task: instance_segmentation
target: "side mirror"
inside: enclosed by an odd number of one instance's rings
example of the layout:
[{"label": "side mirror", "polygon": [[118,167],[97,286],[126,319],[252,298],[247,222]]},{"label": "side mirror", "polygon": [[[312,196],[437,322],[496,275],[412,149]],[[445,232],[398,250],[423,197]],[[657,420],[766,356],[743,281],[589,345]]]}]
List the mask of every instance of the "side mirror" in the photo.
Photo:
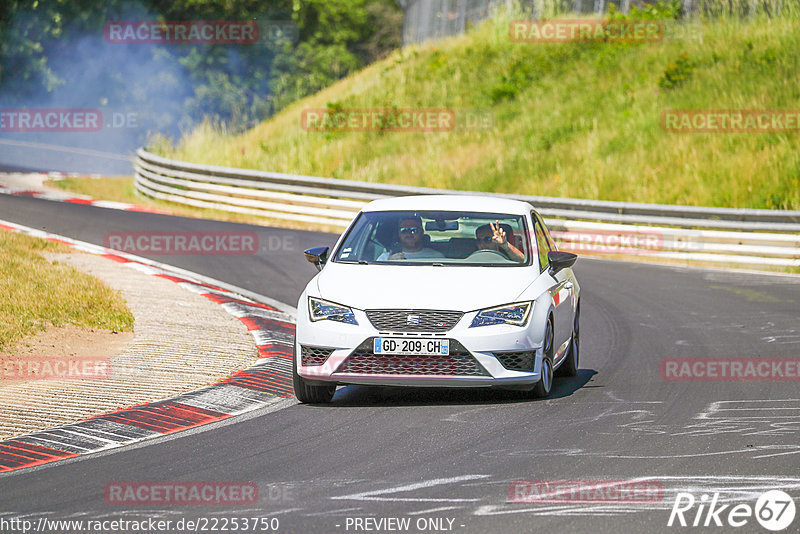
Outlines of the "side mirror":
[{"label": "side mirror", "polygon": [[326,262],[328,258],[329,247],[314,247],[304,251],[305,256],[308,261],[316,266],[319,271],[321,271],[322,267]]},{"label": "side mirror", "polygon": [[550,251],[548,255],[550,273],[554,274],[563,269],[572,266],[576,261],[578,257],[577,255],[572,253],[559,251]]}]

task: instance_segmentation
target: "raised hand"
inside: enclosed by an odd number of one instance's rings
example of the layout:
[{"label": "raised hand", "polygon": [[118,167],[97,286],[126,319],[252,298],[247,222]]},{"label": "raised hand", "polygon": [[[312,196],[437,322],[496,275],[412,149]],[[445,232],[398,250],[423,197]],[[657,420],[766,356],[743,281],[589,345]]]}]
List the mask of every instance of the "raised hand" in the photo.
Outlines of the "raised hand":
[{"label": "raised hand", "polygon": [[496,220],[495,223],[490,223],[490,226],[493,233],[492,240],[502,247],[504,247],[507,243],[507,237],[505,232],[499,225],[499,221]]}]

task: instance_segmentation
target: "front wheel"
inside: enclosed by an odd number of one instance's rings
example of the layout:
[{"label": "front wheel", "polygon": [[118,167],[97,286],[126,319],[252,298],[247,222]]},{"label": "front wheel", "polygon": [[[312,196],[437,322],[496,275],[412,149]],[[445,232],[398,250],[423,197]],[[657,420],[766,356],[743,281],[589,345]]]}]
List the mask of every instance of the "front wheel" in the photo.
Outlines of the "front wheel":
[{"label": "front wheel", "polygon": [[299,402],[304,403],[330,403],[336,390],[336,384],[318,386],[309,384],[298,374],[297,369],[299,363],[295,344],[293,350],[293,384],[295,395]]},{"label": "front wheel", "polygon": [[553,377],[553,328],[552,319],[549,318],[546,327],[544,342],[544,351],[541,372],[541,377],[539,381],[534,387],[532,391],[532,395],[537,398],[544,398],[550,395],[552,389]]}]

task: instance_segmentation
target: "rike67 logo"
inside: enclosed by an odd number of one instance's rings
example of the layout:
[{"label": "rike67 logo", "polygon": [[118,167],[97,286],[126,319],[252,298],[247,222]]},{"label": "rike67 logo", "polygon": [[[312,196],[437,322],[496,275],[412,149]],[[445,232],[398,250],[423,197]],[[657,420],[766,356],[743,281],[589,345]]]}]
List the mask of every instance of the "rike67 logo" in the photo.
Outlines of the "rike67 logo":
[{"label": "rike67 logo", "polygon": [[693,494],[686,492],[679,492],[676,496],[668,522],[666,526],[719,527],[738,528],[749,524],[753,517],[764,528],[771,531],[782,531],[791,525],[795,517],[796,509],[793,499],[786,492],[779,490],[770,490],[759,496],[754,507],[750,504],[742,503],[734,505],[728,504],[718,504],[720,494],[716,492],[710,498],[708,494],[703,494],[698,501]]}]

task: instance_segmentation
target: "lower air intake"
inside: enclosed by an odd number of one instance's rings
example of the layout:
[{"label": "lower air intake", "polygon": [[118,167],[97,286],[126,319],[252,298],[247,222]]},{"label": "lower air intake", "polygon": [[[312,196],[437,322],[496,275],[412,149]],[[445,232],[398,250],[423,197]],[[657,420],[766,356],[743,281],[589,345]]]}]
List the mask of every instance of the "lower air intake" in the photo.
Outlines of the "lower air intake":
[{"label": "lower air intake", "polygon": [[521,352],[516,352],[494,353],[495,356],[505,368],[511,370],[532,372],[535,360],[536,351],[523,351]]},{"label": "lower air intake", "polygon": [[446,356],[440,355],[412,356],[400,355],[375,355],[372,350],[374,340],[370,339],[361,345],[341,364],[336,373],[342,373],[372,375],[417,375],[440,376],[491,376],[461,344],[454,340],[450,341],[450,354]]},{"label": "lower air intake", "polygon": [[330,348],[301,346],[302,366],[316,366],[323,365],[328,358],[332,353],[334,349]]}]

